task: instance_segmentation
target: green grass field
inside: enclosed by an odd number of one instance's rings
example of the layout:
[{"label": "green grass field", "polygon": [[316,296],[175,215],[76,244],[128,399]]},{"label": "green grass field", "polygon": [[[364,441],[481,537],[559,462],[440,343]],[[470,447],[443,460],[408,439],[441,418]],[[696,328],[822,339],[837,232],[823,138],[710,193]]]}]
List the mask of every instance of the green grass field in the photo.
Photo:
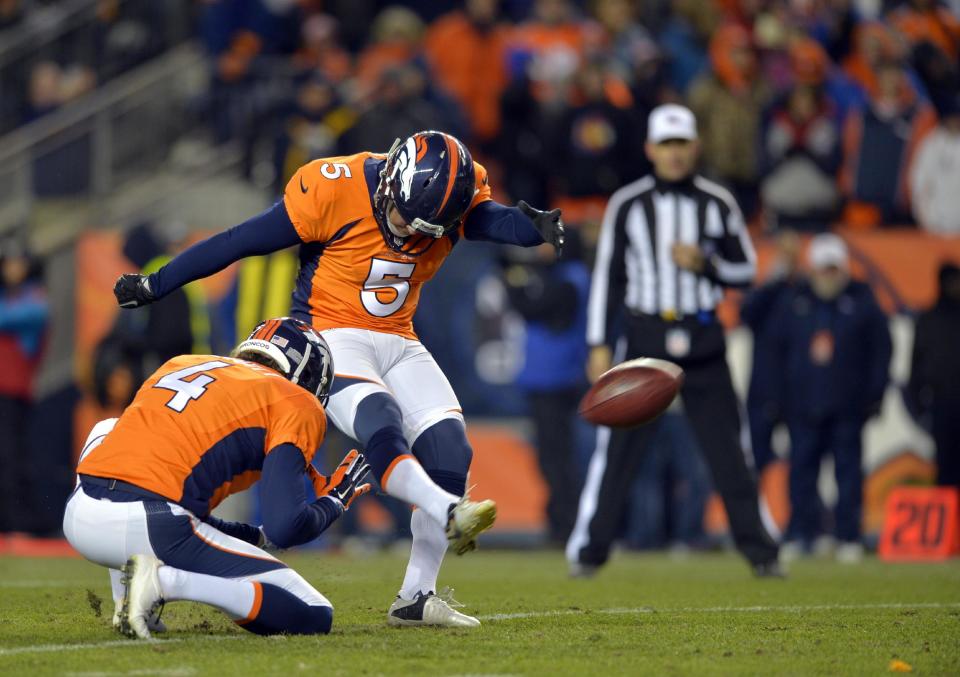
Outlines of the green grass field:
[{"label": "green grass field", "polygon": [[620,555],[593,581],[568,580],[560,553],[480,552],[460,558],[449,557],[440,583],[456,587],[456,597],[485,622],[478,630],[393,629],[385,625],[385,611],[399,585],[405,560],[387,555],[361,559],[335,555],[301,554],[286,558],[336,604],[334,633],[318,638],[262,638],[245,633],[208,608],[182,603],[168,605],[163,617],[172,631],[150,643],[122,639],[109,628],[112,611],[106,572],[80,560],[0,559],[0,675],[298,675],[402,674],[406,675],[583,674],[598,676],[629,674],[775,674],[876,675],[888,672],[895,658],[911,665],[915,674],[960,675],[960,564],[889,565],[871,559],[859,567],[812,561],[794,564],[789,580],[753,580],[744,564],[733,555],[704,555],[677,561],[662,555]]}]

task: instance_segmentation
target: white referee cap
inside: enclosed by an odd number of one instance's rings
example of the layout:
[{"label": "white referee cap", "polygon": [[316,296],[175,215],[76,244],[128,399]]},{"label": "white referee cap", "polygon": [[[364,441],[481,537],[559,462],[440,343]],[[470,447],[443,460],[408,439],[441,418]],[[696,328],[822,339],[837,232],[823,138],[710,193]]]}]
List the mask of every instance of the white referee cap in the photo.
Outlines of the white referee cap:
[{"label": "white referee cap", "polygon": [[648,131],[647,138],[649,142],[656,144],[668,140],[675,139],[694,140],[698,138],[696,118],[690,109],[676,104],[664,104],[654,109],[650,114],[648,122]]}]

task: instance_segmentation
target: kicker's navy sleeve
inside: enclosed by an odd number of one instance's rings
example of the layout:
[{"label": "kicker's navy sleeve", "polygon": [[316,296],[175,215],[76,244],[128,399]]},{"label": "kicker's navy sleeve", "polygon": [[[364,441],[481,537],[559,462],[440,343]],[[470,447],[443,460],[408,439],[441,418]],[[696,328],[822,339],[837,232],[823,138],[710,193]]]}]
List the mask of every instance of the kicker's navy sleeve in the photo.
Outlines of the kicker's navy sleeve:
[{"label": "kicker's navy sleeve", "polygon": [[493,201],[484,201],[475,206],[469,214],[464,225],[464,234],[467,240],[478,240],[529,247],[542,244],[544,240],[532,221],[516,207],[508,207]]},{"label": "kicker's navy sleeve", "polygon": [[277,446],[268,453],[264,462],[260,484],[261,505],[264,531],[270,542],[282,549],[305,543],[317,537],[342,514],[343,509],[339,502],[329,497],[323,497],[311,503],[307,503],[304,481],[305,463],[303,453],[292,444],[286,443]]},{"label": "kicker's navy sleeve", "polygon": [[220,271],[230,264],[244,257],[272,253],[300,243],[300,239],[288,215],[284,202],[280,200],[264,212],[238,225],[195,244],[179,254],[157,272],[149,276],[151,290],[159,298],[192,281],[206,277]]}]

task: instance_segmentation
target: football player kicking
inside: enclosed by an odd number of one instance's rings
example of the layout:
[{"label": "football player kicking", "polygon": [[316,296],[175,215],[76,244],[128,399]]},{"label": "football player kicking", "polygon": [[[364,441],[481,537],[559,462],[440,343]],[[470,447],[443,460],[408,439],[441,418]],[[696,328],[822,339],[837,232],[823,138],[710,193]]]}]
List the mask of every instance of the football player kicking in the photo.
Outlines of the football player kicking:
[{"label": "football player kicking", "polygon": [[[307,581],[261,547],[289,547],[315,539],[371,486],[361,483],[369,468],[361,454],[352,450],[329,479],[317,472],[310,461],[325,436],[326,422],[323,406],[333,381],[333,364],[329,347],[314,329],[290,317],[263,322],[229,357],[202,355],[173,357],[147,379],[121,417],[99,422],[88,437],[78,467],[78,483],[66,506],[63,528],[69,543],[88,560],[109,568],[116,607],[113,624],[124,634],[144,638],[165,629],[158,618],[164,602],[187,600],[209,604],[223,611],[245,629],[258,634],[313,634],[330,632],[333,615],[332,604]],[[259,480],[263,519],[262,527],[222,521],[209,514],[225,497],[249,487]],[[304,474],[312,479],[318,500],[306,501]]]},{"label": "football player kicking", "polygon": [[359,443],[384,491],[417,507],[411,515],[412,551],[402,586],[387,615],[390,625],[478,626],[480,621],[452,609],[436,592],[437,578],[449,539],[458,555],[475,548],[475,537],[492,525],[496,513],[493,501],[466,501],[466,482],[472,456],[459,403],[444,374],[414,333],[412,321],[424,282],[431,279],[456,244],[463,239],[533,246],[549,241],[560,253],[564,233],[559,210],[539,211],[521,201],[516,208],[493,202],[486,172],[459,140],[443,132],[425,131],[397,141],[387,155],[368,152],[316,160],[300,168],[288,183],[283,198],[261,215],[195,245],[150,276],[123,274],[114,290],[121,307],[136,307],[153,301],[191,281],[212,274],[238,259],[300,245],[300,268],[291,313],[320,331],[337,357],[337,375],[327,411],[336,426]]}]

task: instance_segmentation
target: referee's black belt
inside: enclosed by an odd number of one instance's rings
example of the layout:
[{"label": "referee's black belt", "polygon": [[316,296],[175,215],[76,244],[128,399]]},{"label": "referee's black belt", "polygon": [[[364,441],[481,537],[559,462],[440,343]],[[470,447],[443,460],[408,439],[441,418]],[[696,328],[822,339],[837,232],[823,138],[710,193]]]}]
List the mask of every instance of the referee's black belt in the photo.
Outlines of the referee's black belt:
[{"label": "referee's black belt", "polygon": [[134,484],[112,478],[106,478],[83,474],[79,474],[80,482],[86,494],[93,498],[99,499],[104,498],[115,502],[152,501],[176,502],[169,498],[142,488]]},{"label": "referee's black belt", "polygon": [[691,314],[680,314],[674,311],[663,311],[658,314],[649,314],[627,308],[627,313],[629,317],[639,320],[652,320],[669,323],[687,323],[703,325],[710,324],[716,320],[716,313],[712,310],[706,310]]}]

